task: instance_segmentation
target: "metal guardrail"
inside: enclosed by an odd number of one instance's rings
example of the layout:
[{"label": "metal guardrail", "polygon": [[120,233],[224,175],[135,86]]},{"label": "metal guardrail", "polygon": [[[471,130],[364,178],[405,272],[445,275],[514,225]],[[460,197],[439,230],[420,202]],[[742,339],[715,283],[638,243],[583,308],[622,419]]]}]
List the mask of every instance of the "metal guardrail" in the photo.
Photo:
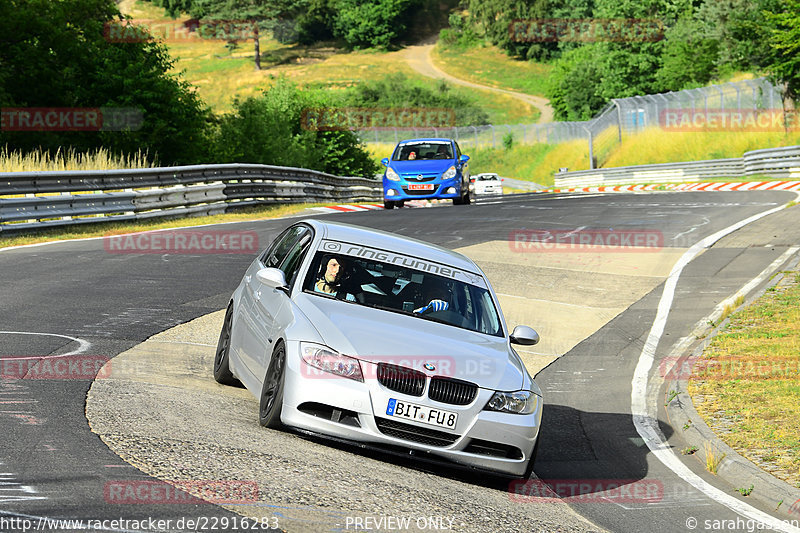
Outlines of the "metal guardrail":
[{"label": "metal guardrail", "polygon": [[351,202],[382,200],[382,185],[380,181],[362,178],[341,177],[307,169],[249,164],[223,164],[124,170],[0,173],[0,235],[46,228],[112,221],[125,221],[164,217],[217,214],[236,208],[264,204],[338,201]]},{"label": "metal guardrail", "polygon": [[671,183],[724,178],[744,178],[757,175],[778,179],[800,179],[800,145],[780,148],[757,150],[745,153],[742,158],[719,159],[700,161],[618,167],[580,171],[557,173],[555,179],[555,188],[589,187],[609,185]]}]

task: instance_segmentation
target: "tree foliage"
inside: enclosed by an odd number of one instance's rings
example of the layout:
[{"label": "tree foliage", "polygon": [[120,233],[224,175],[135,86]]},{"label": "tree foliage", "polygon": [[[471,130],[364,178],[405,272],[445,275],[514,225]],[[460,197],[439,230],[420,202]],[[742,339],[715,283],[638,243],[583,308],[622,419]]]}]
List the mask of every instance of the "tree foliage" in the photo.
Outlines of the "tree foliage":
[{"label": "tree foliage", "polygon": [[449,84],[444,81],[439,82],[434,89],[408,79],[403,73],[396,73],[374,81],[363,81],[348,91],[344,98],[345,105],[358,107],[373,108],[395,108],[399,107],[416,108],[439,108],[454,110],[456,125],[463,126],[488,124],[488,115],[480,106],[464,97],[452,92]]},{"label": "tree foliage", "polygon": [[261,96],[234,101],[234,113],[221,117],[214,138],[214,159],[218,163],[241,162],[307,168],[339,175],[374,176],[378,169],[369,154],[354,133],[348,130],[332,131],[317,131],[307,127],[304,111],[336,105],[325,93],[300,90],[284,78],[280,78],[275,85],[264,91]]},{"label": "tree foliage", "polygon": [[162,163],[183,163],[196,161],[204,156],[208,111],[186,82],[169,73],[173,64],[165,49],[155,42],[113,42],[103,36],[106,24],[121,18],[113,0],[19,0],[0,3],[0,107],[35,108],[137,108],[144,115],[141,128],[134,131],[100,131],[0,132],[0,143],[24,151],[40,148],[53,151],[67,146],[83,151],[103,146],[115,153],[132,153],[142,149],[159,158]]},{"label": "tree foliage", "polygon": [[765,15],[768,21],[773,25],[770,36],[769,42],[774,53],[770,60],[768,67],[774,80],[784,86],[784,96],[796,102],[800,94],[800,0],[783,0],[775,12],[769,12]]},{"label": "tree foliage", "polygon": [[[553,62],[555,67],[548,94],[556,111],[556,119],[587,119],[600,110],[609,99],[698,87],[738,70],[758,71],[773,64],[776,51],[781,50],[783,61],[774,63],[778,71],[790,73],[796,64],[798,36],[789,30],[796,19],[798,0],[494,0],[463,0],[468,14],[467,23],[473,32],[504,49],[511,55],[523,59]],[[565,21],[577,25],[580,19],[592,19],[601,24],[611,20],[659,22],[663,29],[662,39],[646,34],[638,38],[609,39],[596,42],[542,39],[533,32],[525,32],[525,21]],[[446,35],[455,45],[457,36],[466,32],[454,26]],[[521,30],[509,31],[514,20],[522,20]],[[784,28],[771,40],[772,29],[777,24]]]}]

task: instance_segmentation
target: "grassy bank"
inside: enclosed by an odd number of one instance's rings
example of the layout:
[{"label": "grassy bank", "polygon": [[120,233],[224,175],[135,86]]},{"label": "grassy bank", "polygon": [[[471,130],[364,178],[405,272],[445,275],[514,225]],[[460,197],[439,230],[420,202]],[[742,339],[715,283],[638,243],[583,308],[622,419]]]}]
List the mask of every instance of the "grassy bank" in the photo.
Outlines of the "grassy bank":
[{"label": "grassy bank", "polygon": [[795,131],[788,134],[780,132],[673,132],[652,128],[638,134],[624,137],[622,143],[611,151],[603,166],[612,167],[649,164],[740,157],[747,151],[765,148],[796,145],[800,144],[800,132]]},{"label": "grassy bank", "polygon": [[[409,66],[405,58],[405,51],[383,52],[372,50],[346,52],[325,44],[313,46],[289,45],[262,36],[260,40],[262,70],[255,70],[253,41],[242,42],[232,53],[224,41],[211,39],[170,39],[165,42],[171,56],[175,59],[174,71],[182,73],[184,78],[196,88],[199,95],[215,112],[226,112],[232,109],[231,101],[235,97],[243,98],[256,95],[273,84],[278,77],[285,76],[301,86],[338,90],[353,86],[362,81],[381,79],[392,73],[404,73],[408,79],[432,89],[440,82],[420,75]],[[491,123],[534,123],[538,118],[538,109],[509,96],[480,90],[451,86],[451,91],[479,102],[489,115]],[[127,0],[120,5],[122,11],[157,28],[159,24],[173,26],[176,22],[166,16],[161,8],[139,0]]]},{"label": "grassy bank", "polygon": [[550,73],[553,67],[546,64],[512,59],[496,46],[486,45],[479,45],[472,48],[462,49],[445,47],[440,42],[434,49],[432,56],[435,62],[441,69],[458,78],[493,87],[515,91],[542,97],[545,93]]},{"label": "grassy bank", "polygon": [[16,151],[10,151],[6,145],[0,152],[0,172],[56,171],[125,169],[132,168],[148,168],[157,166],[146,154],[139,152],[132,155],[116,156],[103,149],[88,153],[78,153],[73,149],[69,149],[64,152],[59,151],[55,154],[38,151],[22,154]]},{"label": "grassy bank", "polygon": [[697,410],[718,436],[738,452],[774,475],[800,487],[800,351],[800,273],[793,272],[787,274],[780,284],[766,293],[752,305],[732,315],[729,325],[712,340],[689,383],[689,390]]}]

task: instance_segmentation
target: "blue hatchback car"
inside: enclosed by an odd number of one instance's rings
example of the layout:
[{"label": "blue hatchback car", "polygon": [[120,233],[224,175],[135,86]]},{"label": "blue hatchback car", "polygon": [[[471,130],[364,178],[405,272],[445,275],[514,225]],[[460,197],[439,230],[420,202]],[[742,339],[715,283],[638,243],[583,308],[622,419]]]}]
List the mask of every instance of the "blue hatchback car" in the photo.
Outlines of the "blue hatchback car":
[{"label": "blue hatchback car", "polygon": [[384,202],[385,208],[390,209],[402,206],[406,200],[423,199],[452,199],[455,205],[470,204],[469,184],[470,180],[468,161],[470,157],[462,154],[457,142],[451,139],[438,138],[404,140],[398,143],[390,159],[385,158],[381,161],[386,168],[383,178]]}]

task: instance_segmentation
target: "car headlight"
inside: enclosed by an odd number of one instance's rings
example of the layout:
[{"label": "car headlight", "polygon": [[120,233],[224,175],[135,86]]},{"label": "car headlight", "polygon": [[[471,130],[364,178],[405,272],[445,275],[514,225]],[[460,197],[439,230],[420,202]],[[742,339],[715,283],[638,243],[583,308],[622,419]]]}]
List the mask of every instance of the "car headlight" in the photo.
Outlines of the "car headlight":
[{"label": "car headlight", "polygon": [[491,398],[484,409],[486,410],[510,413],[519,414],[529,414],[533,413],[537,410],[541,397],[534,392],[529,391],[501,392],[497,391]]},{"label": "car headlight", "polygon": [[362,371],[358,360],[348,356],[340,354],[325,346],[308,343],[301,343],[300,347],[301,351],[301,356],[304,362],[309,365],[325,372],[362,382],[364,381]]},{"label": "car headlight", "polygon": [[401,177],[397,174],[395,170],[390,167],[387,167],[386,173],[385,175],[388,180],[395,181],[399,181]]},{"label": "car headlight", "polygon": [[442,179],[446,179],[445,180],[454,178],[456,175],[457,171],[455,166],[452,166],[446,170],[442,175]]}]

